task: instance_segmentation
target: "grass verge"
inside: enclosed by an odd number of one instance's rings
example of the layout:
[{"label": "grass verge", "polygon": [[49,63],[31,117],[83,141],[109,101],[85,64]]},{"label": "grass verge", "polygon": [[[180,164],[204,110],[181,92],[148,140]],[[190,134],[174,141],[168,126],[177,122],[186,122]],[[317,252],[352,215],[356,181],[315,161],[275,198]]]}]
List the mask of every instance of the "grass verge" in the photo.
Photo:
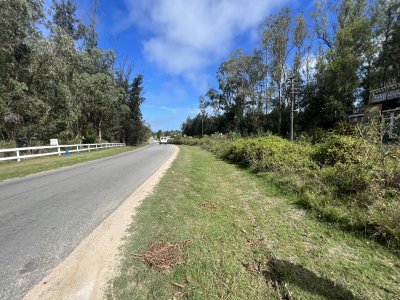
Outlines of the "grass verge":
[{"label": "grass verge", "polygon": [[321,222],[293,203],[297,200],[284,198],[275,186],[267,181],[263,174],[256,174],[218,159],[210,153],[195,147],[181,146],[180,154],[153,194],[143,202],[130,228],[123,251],[124,255],[118,276],[111,282],[107,294],[108,299],[332,299],[398,299],[400,292],[400,258],[386,248],[370,240],[356,237],[325,222]]},{"label": "grass verge", "polygon": [[126,146],[128,147],[120,147],[107,149],[97,150],[89,152],[71,153],[68,157],[64,155],[60,156],[51,156],[20,160],[22,162],[12,161],[0,162],[0,180],[4,180],[19,177],[68,166],[71,166],[80,163],[98,159],[107,157],[119,154],[136,149],[139,147]]}]

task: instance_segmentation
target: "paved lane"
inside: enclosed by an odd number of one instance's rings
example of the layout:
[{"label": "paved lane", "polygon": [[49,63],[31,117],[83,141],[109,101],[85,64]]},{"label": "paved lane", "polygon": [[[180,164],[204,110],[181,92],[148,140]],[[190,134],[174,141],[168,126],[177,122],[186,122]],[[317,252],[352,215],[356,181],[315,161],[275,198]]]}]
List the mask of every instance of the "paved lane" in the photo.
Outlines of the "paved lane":
[{"label": "paved lane", "polygon": [[159,145],[155,144],[133,151],[116,156],[63,169],[4,182],[0,184],[0,299],[19,299],[36,283],[61,261],[87,236],[128,197],[150,177],[170,156],[174,151],[174,147],[170,145]]}]

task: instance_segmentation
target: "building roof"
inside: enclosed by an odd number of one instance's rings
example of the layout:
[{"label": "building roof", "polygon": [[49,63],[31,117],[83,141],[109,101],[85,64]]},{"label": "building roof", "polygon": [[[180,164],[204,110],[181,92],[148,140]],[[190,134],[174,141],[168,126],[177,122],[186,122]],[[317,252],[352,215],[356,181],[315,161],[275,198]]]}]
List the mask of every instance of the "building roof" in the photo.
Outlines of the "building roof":
[{"label": "building roof", "polygon": [[371,91],[370,96],[370,104],[379,104],[385,102],[391,101],[398,102],[400,103],[400,83],[396,83]]}]

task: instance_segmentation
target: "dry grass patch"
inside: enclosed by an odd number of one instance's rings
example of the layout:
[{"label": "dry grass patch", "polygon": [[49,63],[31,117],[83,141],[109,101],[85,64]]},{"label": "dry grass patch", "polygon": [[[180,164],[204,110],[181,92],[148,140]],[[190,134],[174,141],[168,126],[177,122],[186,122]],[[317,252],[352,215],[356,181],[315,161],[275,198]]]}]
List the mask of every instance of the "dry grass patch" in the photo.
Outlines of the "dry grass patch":
[{"label": "dry grass patch", "polygon": [[188,245],[192,244],[193,240],[186,240],[179,243],[163,242],[158,242],[154,243],[148,248],[144,254],[131,254],[135,258],[140,258],[151,267],[154,267],[158,269],[169,269],[174,267],[180,264],[184,263],[185,259],[186,259],[185,250]]}]

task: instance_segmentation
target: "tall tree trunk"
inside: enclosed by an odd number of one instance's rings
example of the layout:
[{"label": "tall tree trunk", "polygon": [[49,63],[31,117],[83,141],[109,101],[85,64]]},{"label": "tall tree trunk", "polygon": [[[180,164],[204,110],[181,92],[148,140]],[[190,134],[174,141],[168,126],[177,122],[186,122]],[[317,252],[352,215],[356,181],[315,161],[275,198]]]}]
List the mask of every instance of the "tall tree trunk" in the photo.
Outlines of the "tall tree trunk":
[{"label": "tall tree trunk", "polygon": [[99,141],[101,144],[102,140],[102,134],[101,123],[101,119],[98,124],[98,135]]},{"label": "tall tree trunk", "polygon": [[278,122],[278,133],[280,136],[281,132],[282,115],[282,101],[281,94],[282,96],[281,86],[281,82],[279,81],[278,98],[279,98],[278,111],[279,109]]},{"label": "tall tree trunk", "polygon": [[[267,122],[267,118],[269,107],[268,90],[268,72],[266,72],[265,77],[265,96],[266,110],[265,114],[266,116],[266,120]],[[269,50],[265,49],[265,65],[267,71],[268,61],[268,51]]]}]

